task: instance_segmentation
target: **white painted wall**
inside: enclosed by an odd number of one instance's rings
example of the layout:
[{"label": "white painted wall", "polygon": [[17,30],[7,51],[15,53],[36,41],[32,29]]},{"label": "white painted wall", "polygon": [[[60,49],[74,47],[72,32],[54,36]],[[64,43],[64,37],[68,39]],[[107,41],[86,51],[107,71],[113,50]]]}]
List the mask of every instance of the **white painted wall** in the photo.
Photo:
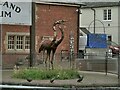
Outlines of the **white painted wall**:
[{"label": "white painted wall", "polygon": [[[96,20],[97,18],[96,23],[95,33],[104,33],[104,26],[105,28],[105,34],[112,35],[112,41],[116,42],[117,44],[120,40],[118,42],[118,40],[120,37],[120,35],[118,33],[120,33],[120,31],[118,32],[118,29],[120,29],[120,22],[119,18],[117,17],[120,17],[120,16],[117,15],[120,15],[120,12],[118,12],[118,8],[120,9],[119,7],[101,7],[97,8],[93,8],[96,10]],[[80,25],[81,23],[80,27],[87,27],[85,28],[89,29],[90,32],[94,33],[93,24],[93,22],[90,26],[90,24],[94,19],[94,14],[93,10],[92,10],[89,8],[83,8],[85,9],[81,9],[82,14],[79,15],[81,15],[80,18]],[[111,9],[112,11],[112,20],[110,21],[104,21],[103,18],[103,10],[105,9]],[[118,19],[119,20],[119,24],[118,21]]]}]

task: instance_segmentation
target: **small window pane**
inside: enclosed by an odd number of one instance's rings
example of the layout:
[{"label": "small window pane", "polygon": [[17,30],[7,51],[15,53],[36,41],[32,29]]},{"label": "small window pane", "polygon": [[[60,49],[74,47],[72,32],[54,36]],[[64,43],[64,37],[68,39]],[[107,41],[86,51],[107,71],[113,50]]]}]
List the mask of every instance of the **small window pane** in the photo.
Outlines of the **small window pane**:
[{"label": "small window pane", "polygon": [[19,49],[23,49],[23,36],[17,36],[17,41],[16,39],[17,45],[16,44],[17,47],[15,48]]},{"label": "small window pane", "polygon": [[30,49],[30,38],[31,37],[27,36],[25,38],[25,49]]},{"label": "small window pane", "polygon": [[104,20],[107,20],[107,10],[104,10]]},{"label": "small window pane", "polygon": [[108,20],[111,20],[111,10],[109,8],[108,13]]},{"label": "small window pane", "polygon": [[8,38],[8,49],[14,49],[14,46],[15,36],[9,35]]}]

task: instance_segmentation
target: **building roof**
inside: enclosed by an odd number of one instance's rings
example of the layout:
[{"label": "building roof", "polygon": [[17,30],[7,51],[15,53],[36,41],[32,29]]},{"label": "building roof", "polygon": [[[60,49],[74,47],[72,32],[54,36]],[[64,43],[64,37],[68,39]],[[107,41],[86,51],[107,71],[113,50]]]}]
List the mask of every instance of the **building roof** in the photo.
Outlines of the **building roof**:
[{"label": "building roof", "polygon": [[74,0],[73,1],[69,0],[33,0],[37,3],[40,3],[49,4],[62,5],[76,6],[81,7],[83,4],[84,6],[84,3]]},{"label": "building roof", "polygon": [[87,6],[83,6],[83,8],[87,8],[100,7],[107,7],[120,6],[120,2],[85,2],[83,3]]},{"label": "building roof", "polygon": [[120,6],[120,1],[119,0],[115,0],[111,2],[111,0],[34,0],[37,2],[35,3],[39,3],[52,4],[57,4],[61,5],[59,4],[64,5],[70,5],[74,6],[72,5],[77,6],[81,6],[79,7],[83,6],[83,8],[87,8],[98,7],[107,7]]},{"label": "building roof", "polygon": [[119,2],[120,0],[40,0],[38,1],[43,1],[56,2],[73,2],[71,3],[75,2],[77,3],[84,2]]}]

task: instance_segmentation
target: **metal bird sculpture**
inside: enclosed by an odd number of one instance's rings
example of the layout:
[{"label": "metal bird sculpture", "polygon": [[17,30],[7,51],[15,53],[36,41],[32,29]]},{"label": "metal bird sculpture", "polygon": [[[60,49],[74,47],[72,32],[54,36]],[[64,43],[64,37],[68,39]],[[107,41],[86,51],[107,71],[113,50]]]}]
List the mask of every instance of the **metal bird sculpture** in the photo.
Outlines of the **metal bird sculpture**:
[{"label": "metal bird sculpture", "polygon": [[[53,63],[54,55],[56,51],[57,48],[62,41],[63,41],[64,37],[64,28],[63,28],[60,26],[65,24],[63,23],[67,21],[63,20],[60,20],[56,21],[53,25],[54,35],[53,40],[44,40],[40,43],[39,52],[40,54],[41,51],[45,51],[46,50],[47,51],[47,55],[45,61],[45,65],[47,70],[47,60],[48,58],[50,62],[49,62],[50,64],[49,64],[49,68],[50,70],[50,65],[51,63],[52,68],[53,70]],[[61,37],[57,40],[56,30],[56,26],[57,26],[61,33]],[[52,51],[52,56],[51,54]],[[50,57],[51,55],[51,59]]]}]

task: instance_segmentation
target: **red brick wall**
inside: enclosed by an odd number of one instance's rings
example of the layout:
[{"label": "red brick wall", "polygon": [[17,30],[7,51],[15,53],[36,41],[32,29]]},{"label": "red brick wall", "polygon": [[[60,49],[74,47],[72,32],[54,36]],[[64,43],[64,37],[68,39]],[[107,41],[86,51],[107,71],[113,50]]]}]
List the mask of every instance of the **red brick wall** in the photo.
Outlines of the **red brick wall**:
[{"label": "red brick wall", "polygon": [[65,36],[63,41],[58,47],[56,52],[59,53],[61,53],[59,52],[63,49],[64,50],[69,50],[69,35],[71,30],[74,34],[75,42],[75,52],[77,52],[77,33],[78,17],[78,13],[76,11],[77,7],[64,6],[54,5],[49,5],[37,4],[36,7],[36,36],[37,40],[36,38],[36,45],[38,50],[38,46],[41,41],[41,37],[45,35],[49,35],[52,36],[53,34],[52,26],[55,21],[61,19],[63,19],[69,21],[65,23],[66,27],[65,26],[64,32]]}]

